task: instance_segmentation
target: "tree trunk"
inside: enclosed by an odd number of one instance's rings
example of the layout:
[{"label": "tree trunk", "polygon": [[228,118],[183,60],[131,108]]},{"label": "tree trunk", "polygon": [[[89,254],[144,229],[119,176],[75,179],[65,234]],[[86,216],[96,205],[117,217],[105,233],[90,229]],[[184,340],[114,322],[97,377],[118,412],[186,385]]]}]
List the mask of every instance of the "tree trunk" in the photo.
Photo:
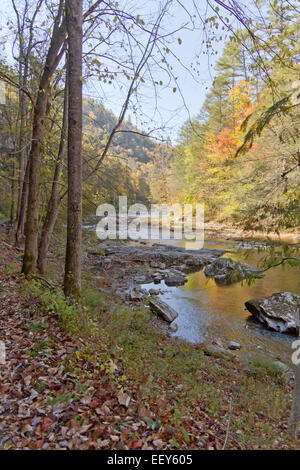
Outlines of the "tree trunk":
[{"label": "tree trunk", "polygon": [[[293,438],[297,438],[298,431],[298,427],[300,422],[300,363],[296,365],[295,374],[295,378],[293,396],[293,400],[290,418],[288,428],[289,435]],[[300,305],[298,306],[299,318],[299,337],[300,335]]]},{"label": "tree trunk", "polygon": [[39,87],[34,113],[31,149],[29,156],[30,163],[29,166],[29,188],[27,210],[27,216],[25,232],[25,247],[23,261],[22,272],[26,274],[35,272],[36,268],[38,241],[38,227],[40,199],[40,181],[41,159],[41,151],[45,126],[45,118],[50,84],[50,80],[63,54],[62,46],[64,42],[66,29],[64,18],[60,26],[61,19],[63,12],[63,1],[61,0],[59,10],[54,24],[52,37]]},{"label": "tree trunk", "polygon": [[297,433],[300,420],[300,365],[299,363],[296,367],[295,374],[295,379],[293,396],[293,400],[291,413],[289,421],[289,433],[292,438],[297,438]]},{"label": "tree trunk", "polygon": [[[66,69],[66,77],[64,95],[64,102],[63,119],[61,135],[59,149],[54,174],[50,199],[48,203],[46,215],[43,226],[39,244],[38,257],[38,271],[43,274],[45,272],[47,261],[47,254],[51,238],[53,232],[57,217],[59,202],[59,184],[64,156],[66,151],[68,120],[68,73]],[[67,70],[67,63],[66,68]]]},{"label": "tree trunk", "polygon": [[69,88],[68,131],[68,204],[67,227],[67,239],[64,284],[64,289],[65,295],[79,301],[81,297],[81,260],[82,216],[82,0],[66,0],[66,16],[68,39],[68,66]]},{"label": "tree trunk", "polygon": [[46,111],[47,99],[49,83],[45,83],[45,87],[40,87],[36,106],[33,127],[31,151],[29,157],[30,162],[29,171],[29,189],[27,211],[27,216],[25,232],[25,247],[22,272],[26,274],[33,272],[35,273],[36,263],[38,232],[38,225],[40,198],[40,179],[41,157],[41,149],[43,138],[44,122]]},{"label": "tree trunk", "polygon": [[[17,209],[16,220],[18,220],[20,213],[25,171],[26,165],[26,160],[25,137],[25,130],[27,110],[27,100],[25,94],[20,87],[19,94],[20,118],[19,143],[19,167],[18,190],[18,196]],[[28,67],[27,63],[25,64],[24,73],[22,74],[21,58],[20,61],[19,79],[23,89],[27,87]]]},{"label": "tree trunk", "polygon": [[10,155],[10,156],[12,160],[12,165],[11,184],[11,199],[10,218],[10,224],[13,229],[14,222],[15,202],[15,177],[16,173],[15,166],[14,155]]},{"label": "tree trunk", "polygon": [[15,241],[17,248],[23,242],[24,234],[24,230],[25,218],[27,203],[28,196],[29,178],[29,171],[30,161],[31,160],[27,159],[26,169],[25,172],[24,179],[22,187],[22,191],[21,196],[19,213],[18,217],[16,233],[15,237]]}]

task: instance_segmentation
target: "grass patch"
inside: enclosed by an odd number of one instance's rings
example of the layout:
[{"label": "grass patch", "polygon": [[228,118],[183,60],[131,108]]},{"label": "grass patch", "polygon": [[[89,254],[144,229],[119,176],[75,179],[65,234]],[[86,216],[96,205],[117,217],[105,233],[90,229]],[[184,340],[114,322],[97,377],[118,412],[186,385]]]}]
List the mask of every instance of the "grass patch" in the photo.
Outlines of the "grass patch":
[{"label": "grass patch", "polygon": [[267,375],[273,378],[280,378],[282,374],[282,370],[281,370],[280,366],[273,361],[265,358],[260,357],[256,357],[248,360],[247,366],[250,373],[260,379],[264,379]]}]

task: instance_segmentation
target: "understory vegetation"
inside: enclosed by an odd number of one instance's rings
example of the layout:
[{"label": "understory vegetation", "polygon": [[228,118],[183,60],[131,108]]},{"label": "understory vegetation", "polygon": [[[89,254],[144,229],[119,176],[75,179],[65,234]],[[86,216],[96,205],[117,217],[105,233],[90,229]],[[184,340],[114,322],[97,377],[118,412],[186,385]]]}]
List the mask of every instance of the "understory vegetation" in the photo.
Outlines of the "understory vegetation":
[{"label": "understory vegetation", "polygon": [[[153,441],[161,441],[160,446],[175,449],[193,448],[216,449],[229,448],[246,449],[284,449],[293,448],[295,444],[286,437],[287,422],[291,403],[291,390],[282,371],[272,362],[255,356],[241,360],[235,356],[219,357],[204,350],[206,346],[174,341],[152,325],[152,312],[145,307],[129,308],[123,305],[114,305],[107,296],[100,292],[89,271],[84,272],[82,307],[69,304],[60,288],[58,270],[51,264],[47,281],[37,278],[25,281],[22,275],[13,274],[15,295],[27,303],[26,315],[31,344],[27,353],[31,360],[43,361],[54,354],[55,344],[54,323],[58,323],[66,336],[71,336],[76,347],[73,353],[56,365],[63,368],[65,374],[71,373],[74,386],[66,391],[59,387],[57,391],[51,389],[46,402],[48,412],[57,402],[68,406],[83,399],[81,395],[103,386],[123,404],[120,424],[126,423],[127,418],[143,421],[143,427],[138,427],[134,433],[126,434],[125,448],[146,446],[155,448]],[[2,264],[2,285],[5,275],[15,273],[19,262],[14,258]],[[122,434],[117,432],[115,440],[103,439],[104,447],[115,448]],[[39,381],[31,386],[39,392],[49,389]],[[91,446],[95,445],[90,428],[89,438]],[[111,409],[111,414],[120,414],[115,410]],[[93,414],[93,403],[88,413]],[[116,433],[110,429],[110,434]]]},{"label": "understory vegetation", "polygon": [[[190,273],[198,272],[229,252],[233,258],[226,274],[215,273],[211,282],[252,282],[271,267],[288,264],[299,267],[299,245],[280,242],[231,245],[235,251],[223,249],[219,227],[231,233],[247,230],[290,234],[297,240],[300,224],[300,154],[299,9],[295,1],[273,0],[206,0],[201,2],[170,0],[139,2],[132,0],[6,0],[7,12],[0,21],[0,284],[0,346],[5,348],[6,358],[0,365],[0,449],[98,449],[115,450],[208,449],[298,449],[297,428],[300,417],[300,366],[296,367],[294,397],[292,401],[293,369],[247,352],[245,347],[237,342],[235,353],[212,340],[206,344],[193,344],[170,335],[181,327],[172,322],[179,312],[167,317],[161,311],[154,319],[153,295],[142,288],[143,284],[164,282],[169,287],[184,285]],[[100,242],[96,235],[97,206],[111,203],[118,213],[119,196],[127,196],[128,207],[140,202],[149,208],[151,204],[204,204],[206,222],[210,222],[217,236],[190,258],[185,241],[160,253],[141,240],[139,254],[129,239]],[[264,252],[254,270],[249,265],[243,274],[234,256],[249,249]],[[200,88],[193,98],[197,115],[184,121],[190,114],[184,94],[190,97],[190,83]],[[174,215],[169,232],[174,233],[187,214]],[[121,217],[112,224],[120,236]],[[141,206],[134,206],[131,214],[141,215]],[[225,285],[216,284],[219,293],[226,295]],[[128,251],[123,257],[119,249],[121,242]],[[210,77],[208,85],[203,66]],[[165,229],[160,219],[158,228]]]}]

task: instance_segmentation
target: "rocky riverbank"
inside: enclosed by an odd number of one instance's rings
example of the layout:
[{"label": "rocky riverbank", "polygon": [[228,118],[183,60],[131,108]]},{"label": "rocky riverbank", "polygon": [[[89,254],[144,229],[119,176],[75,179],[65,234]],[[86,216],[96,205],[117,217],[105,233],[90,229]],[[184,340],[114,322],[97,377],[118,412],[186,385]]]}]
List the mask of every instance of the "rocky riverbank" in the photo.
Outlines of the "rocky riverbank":
[{"label": "rocky riverbank", "polygon": [[233,226],[232,224],[220,223],[212,221],[213,222],[205,222],[205,233],[207,238],[212,238],[216,236],[229,239],[234,239],[238,241],[244,242],[246,240],[256,239],[267,240],[267,239],[284,241],[288,243],[300,243],[300,231],[298,227],[288,230],[281,230],[280,235],[274,231],[268,231],[246,230],[240,226]]},{"label": "rocky riverbank", "polygon": [[88,255],[91,259],[94,270],[101,273],[98,278],[106,283],[106,288],[110,288],[124,301],[134,301],[141,300],[141,296],[137,294],[139,285],[153,282],[159,284],[163,279],[168,286],[182,285],[186,282],[186,278],[189,273],[201,270],[206,266],[217,260],[221,256],[225,254],[226,250],[210,249],[204,248],[197,250],[188,250],[181,247],[161,244],[154,244],[150,246],[142,244],[138,245],[115,245],[103,244],[99,250],[89,250]]}]

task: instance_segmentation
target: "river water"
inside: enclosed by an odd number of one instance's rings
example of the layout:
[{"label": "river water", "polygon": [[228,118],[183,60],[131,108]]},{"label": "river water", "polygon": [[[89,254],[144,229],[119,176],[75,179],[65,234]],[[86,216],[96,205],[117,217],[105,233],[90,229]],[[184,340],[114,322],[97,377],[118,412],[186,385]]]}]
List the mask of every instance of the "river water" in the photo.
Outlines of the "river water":
[{"label": "river water", "polygon": [[[296,267],[282,266],[268,270],[262,279],[257,279],[249,286],[246,282],[225,286],[218,286],[213,279],[205,277],[203,270],[189,275],[188,281],[184,286],[174,287],[167,287],[163,281],[159,284],[149,284],[142,286],[147,289],[160,289],[164,292],[158,296],[177,311],[179,315],[176,321],[179,328],[175,335],[188,341],[198,343],[219,338],[225,345],[232,340],[242,344],[241,354],[252,355],[257,353],[289,364],[292,351],[291,344],[295,339],[291,336],[269,331],[251,319],[249,312],[244,308],[245,301],[255,298],[265,297],[277,292],[289,291],[300,295],[300,271]],[[245,262],[255,267],[259,265],[259,261],[266,253],[252,248],[248,245],[247,250],[237,241],[225,239],[209,239],[205,241],[204,247],[230,250],[231,252],[224,255],[230,257],[235,260]],[[199,248],[196,243],[189,242],[187,248]],[[186,242],[172,242],[184,247]]]},{"label": "river water", "polygon": [[[198,343],[219,339],[226,345],[231,340],[240,343],[242,347],[241,354],[246,355],[258,354],[270,358],[280,360],[285,363],[291,365],[291,344],[296,337],[270,331],[258,323],[254,321],[243,305],[247,300],[269,296],[274,293],[287,291],[300,295],[300,269],[283,264],[266,272],[263,278],[255,280],[249,286],[247,282],[223,286],[217,285],[213,278],[206,278],[203,270],[189,275],[188,280],[183,286],[173,287],[166,286],[163,280],[160,284],[149,283],[141,286],[148,290],[153,289],[162,291],[159,297],[178,312],[177,324],[179,330],[173,335],[191,342]],[[204,243],[205,248],[225,249],[231,252],[224,255],[238,261],[245,262],[254,267],[259,267],[259,262],[267,253],[256,248],[263,246],[264,241],[238,241],[233,239],[217,238],[207,238]],[[198,249],[202,247],[202,243],[171,240],[162,242],[184,247],[190,249]],[[86,231],[95,231],[95,224],[85,226]],[[148,234],[148,226],[144,226],[145,242],[152,243],[145,239]]]}]

